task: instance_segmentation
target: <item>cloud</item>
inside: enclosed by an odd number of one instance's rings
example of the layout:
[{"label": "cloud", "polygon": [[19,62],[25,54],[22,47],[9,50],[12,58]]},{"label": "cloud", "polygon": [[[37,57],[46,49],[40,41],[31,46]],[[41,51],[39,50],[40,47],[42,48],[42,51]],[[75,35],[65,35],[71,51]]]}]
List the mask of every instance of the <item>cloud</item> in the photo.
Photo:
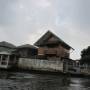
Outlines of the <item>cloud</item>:
[{"label": "cloud", "polygon": [[51,6],[51,2],[48,0],[33,0],[34,4],[38,7],[42,8],[46,8],[50,6]]},{"label": "cloud", "polygon": [[2,0],[4,1],[0,0],[0,25],[11,25],[15,24],[16,20],[16,11],[13,10],[13,9],[15,6],[17,2],[17,0],[16,1],[14,0]]},{"label": "cloud", "polygon": [[47,30],[51,30],[53,32],[66,42],[72,46],[72,47],[77,50],[75,51],[71,54],[74,59],[79,58],[80,56],[80,51],[84,48],[85,48],[89,45],[90,45],[89,35],[90,33],[90,9],[89,11],[90,5],[90,0],[0,0],[0,41],[7,40],[5,41],[9,41],[17,45],[28,43],[32,44],[40,38]]}]

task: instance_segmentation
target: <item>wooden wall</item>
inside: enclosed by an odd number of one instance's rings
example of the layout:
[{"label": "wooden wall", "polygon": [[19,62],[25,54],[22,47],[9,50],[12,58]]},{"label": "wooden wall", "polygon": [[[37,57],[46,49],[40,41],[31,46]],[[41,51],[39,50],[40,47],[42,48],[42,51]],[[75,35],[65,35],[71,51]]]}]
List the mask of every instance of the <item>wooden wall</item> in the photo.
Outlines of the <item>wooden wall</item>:
[{"label": "wooden wall", "polygon": [[66,49],[60,45],[57,47],[53,48],[41,47],[38,48],[38,55],[45,55],[45,50],[51,50],[52,48],[52,51],[56,51],[56,57],[70,57],[68,56],[70,55],[66,56],[66,54],[69,54],[69,51],[70,50]]}]

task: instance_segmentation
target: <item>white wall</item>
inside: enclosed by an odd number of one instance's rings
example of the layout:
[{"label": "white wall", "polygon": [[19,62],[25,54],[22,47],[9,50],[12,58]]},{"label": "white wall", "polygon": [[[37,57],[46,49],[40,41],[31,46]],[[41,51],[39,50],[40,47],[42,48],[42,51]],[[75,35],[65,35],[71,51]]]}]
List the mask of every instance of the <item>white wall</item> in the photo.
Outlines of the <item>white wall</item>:
[{"label": "white wall", "polygon": [[35,70],[39,70],[52,71],[58,71],[62,72],[63,70],[63,61],[57,60],[44,60],[34,59],[20,58],[18,63],[18,67],[24,69],[28,69],[33,70],[31,69]]}]

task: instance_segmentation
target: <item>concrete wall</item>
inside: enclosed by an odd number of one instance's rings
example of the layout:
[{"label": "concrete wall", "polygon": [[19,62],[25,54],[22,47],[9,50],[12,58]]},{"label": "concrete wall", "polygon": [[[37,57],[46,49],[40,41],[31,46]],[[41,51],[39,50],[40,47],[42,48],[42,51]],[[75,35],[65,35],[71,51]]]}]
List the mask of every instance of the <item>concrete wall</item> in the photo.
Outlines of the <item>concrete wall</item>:
[{"label": "concrete wall", "polygon": [[34,59],[20,58],[18,63],[18,67],[23,69],[36,70],[42,70],[45,71],[43,70],[48,71],[58,71],[63,72],[63,61],[57,60],[46,60]]}]

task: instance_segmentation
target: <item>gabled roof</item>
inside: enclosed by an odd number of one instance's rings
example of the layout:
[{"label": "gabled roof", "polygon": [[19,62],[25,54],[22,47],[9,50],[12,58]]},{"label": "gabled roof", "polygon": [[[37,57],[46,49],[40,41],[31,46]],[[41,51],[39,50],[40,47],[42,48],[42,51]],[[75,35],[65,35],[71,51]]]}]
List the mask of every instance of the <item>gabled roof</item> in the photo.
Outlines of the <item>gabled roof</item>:
[{"label": "gabled roof", "polygon": [[5,47],[13,49],[17,47],[16,46],[8,42],[4,41],[3,41],[1,42],[0,43],[0,47]]},{"label": "gabled roof", "polygon": [[34,45],[39,46],[40,46],[44,45],[47,40],[52,36],[54,36],[58,42],[62,44],[62,46],[64,46],[68,48],[70,48],[74,49],[66,43],[61,39],[54,34],[50,31],[48,31],[35,43],[34,44]]},{"label": "gabled roof", "polygon": [[30,48],[37,49],[37,47],[33,45],[28,44],[25,44],[20,46],[16,47],[18,48]]}]

